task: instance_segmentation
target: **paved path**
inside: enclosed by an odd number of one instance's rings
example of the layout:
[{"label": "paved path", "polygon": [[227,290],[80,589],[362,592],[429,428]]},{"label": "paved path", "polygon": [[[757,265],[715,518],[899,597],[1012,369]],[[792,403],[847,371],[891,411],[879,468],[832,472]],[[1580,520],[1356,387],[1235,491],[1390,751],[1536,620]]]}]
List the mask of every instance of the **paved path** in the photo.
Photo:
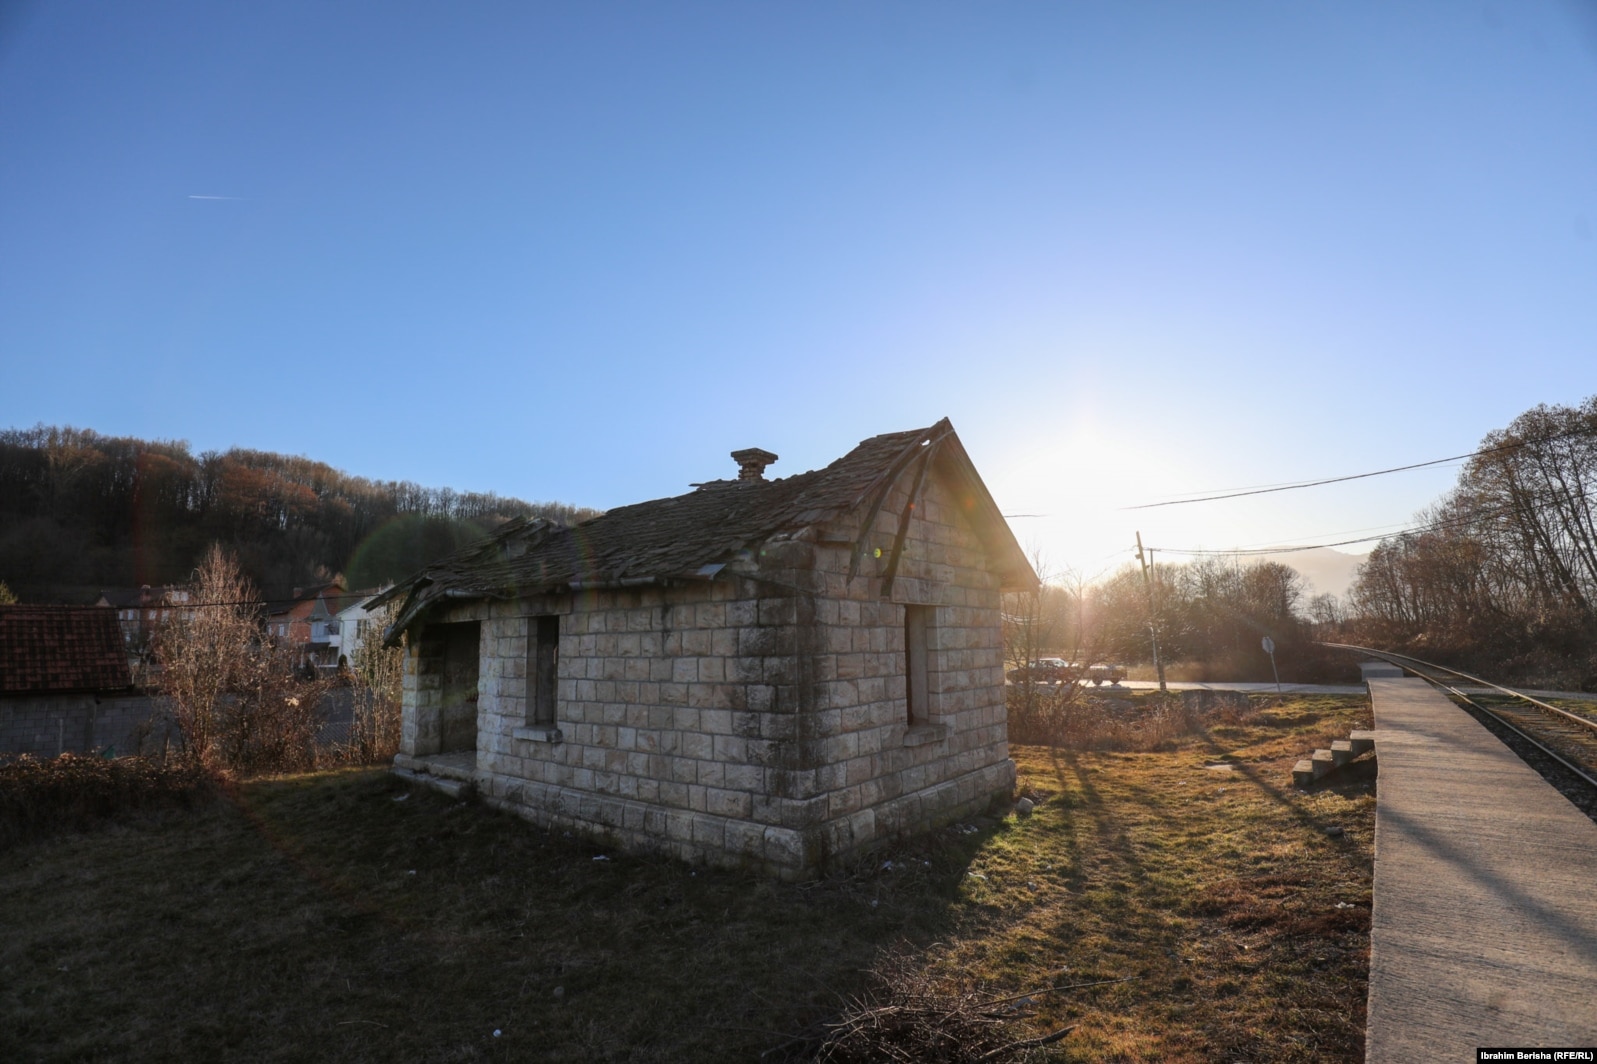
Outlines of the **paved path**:
[{"label": "paved path", "polygon": [[1410,1064],[1421,1061],[1474,1061],[1477,1047],[1586,1047],[1597,1045],[1597,826],[1474,720],[1420,679],[1370,678],[1379,771],[1367,1032],[1368,1064]]},{"label": "paved path", "polygon": [[[1241,691],[1251,693],[1275,694],[1278,686],[1272,682],[1204,682],[1172,681],[1167,684],[1168,689],[1176,691],[1190,690]],[[1312,685],[1283,683],[1279,689],[1285,694],[1342,694],[1363,695],[1367,693],[1364,684],[1334,685]],[[1136,690],[1158,690],[1158,681],[1124,681],[1119,686]],[[1095,690],[1112,690],[1109,686]],[[1085,689],[1094,690],[1089,684]]]}]

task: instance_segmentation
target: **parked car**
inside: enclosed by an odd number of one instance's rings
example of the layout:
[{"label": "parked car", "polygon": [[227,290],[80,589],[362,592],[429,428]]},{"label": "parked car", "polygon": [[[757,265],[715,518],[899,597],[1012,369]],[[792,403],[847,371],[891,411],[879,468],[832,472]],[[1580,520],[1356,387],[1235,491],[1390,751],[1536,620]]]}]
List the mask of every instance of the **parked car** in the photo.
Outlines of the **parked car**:
[{"label": "parked car", "polygon": [[1089,666],[1086,671],[1086,678],[1096,685],[1100,685],[1106,682],[1115,684],[1125,679],[1127,675],[1127,671],[1124,665],[1098,663]]},{"label": "parked car", "polygon": [[1011,682],[1018,683],[1029,681],[1036,683],[1061,683],[1074,681],[1082,675],[1081,666],[1056,657],[1037,659],[1025,666],[1020,666],[1008,671],[1007,677]]}]

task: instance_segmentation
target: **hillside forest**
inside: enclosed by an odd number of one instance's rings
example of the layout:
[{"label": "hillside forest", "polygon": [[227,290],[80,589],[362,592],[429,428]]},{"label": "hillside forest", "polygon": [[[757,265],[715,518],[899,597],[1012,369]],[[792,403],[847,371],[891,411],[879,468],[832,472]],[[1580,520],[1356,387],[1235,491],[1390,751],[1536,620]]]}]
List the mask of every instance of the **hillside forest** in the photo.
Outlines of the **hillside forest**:
[{"label": "hillside forest", "polygon": [[[1508,682],[1597,690],[1597,530],[1591,498],[1597,483],[1597,395],[1576,406],[1537,406],[1485,436],[1448,494],[1416,515],[1411,530],[1382,540],[1370,553],[1346,598],[1307,595],[1305,580],[1287,564],[1224,556],[1152,567],[1146,577],[1135,563],[1090,587],[1055,573],[1039,592],[1006,603],[1010,661],[1057,653],[1073,659],[1149,664],[1155,631],[1165,661],[1179,664],[1189,679],[1271,679],[1261,639],[1272,638],[1283,681],[1349,679],[1347,658],[1317,646],[1324,638],[1404,652]],[[575,523],[597,510],[354,477],[311,459],[243,449],[193,454],[185,443],[104,436],[89,430],[40,426],[0,432],[0,579],[24,602],[90,602],[103,588],[187,582],[212,542],[233,553],[248,580],[269,599],[342,573],[352,588],[371,587],[402,577],[522,514]]]},{"label": "hillside forest", "polygon": [[351,476],[310,458],[237,448],[193,454],[186,443],[105,436],[91,430],[40,426],[0,431],[0,577],[22,602],[92,603],[102,588],[187,583],[211,544],[218,543],[236,558],[245,576],[265,598],[279,598],[342,573],[351,588],[373,587],[400,578],[517,516],[539,516],[572,524],[598,512],[562,503],[530,503],[518,499]]}]

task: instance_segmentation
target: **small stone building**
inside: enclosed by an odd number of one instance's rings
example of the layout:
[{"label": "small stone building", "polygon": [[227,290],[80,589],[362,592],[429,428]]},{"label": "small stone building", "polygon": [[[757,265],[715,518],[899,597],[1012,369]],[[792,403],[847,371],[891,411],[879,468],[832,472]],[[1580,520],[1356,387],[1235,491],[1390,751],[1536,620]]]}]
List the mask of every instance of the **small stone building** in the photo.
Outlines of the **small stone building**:
[{"label": "small stone building", "polygon": [[822,470],[770,481],[762,473],[778,456],[756,448],[732,453],[741,473],[683,495],[622,507],[574,527],[515,521],[484,542],[423,570],[372,603],[403,602],[387,641],[407,636],[402,745],[395,771],[450,790],[473,784],[484,799],[547,826],[572,830],[626,849],[767,871],[790,879],[816,873],[834,858],[971,814],[1009,796],[1016,778],[1007,748],[1000,623],[1001,590],[1035,587],[1035,575],[947,419],[929,428],[873,437]]}]

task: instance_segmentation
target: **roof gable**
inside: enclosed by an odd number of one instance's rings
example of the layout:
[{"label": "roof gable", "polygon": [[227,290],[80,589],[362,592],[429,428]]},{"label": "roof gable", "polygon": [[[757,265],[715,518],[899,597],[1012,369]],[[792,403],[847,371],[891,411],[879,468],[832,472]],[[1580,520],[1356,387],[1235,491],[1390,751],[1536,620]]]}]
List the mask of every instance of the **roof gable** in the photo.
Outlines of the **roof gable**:
[{"label": "roof gable", "polygon": [[405,603],[391,635],[396,636],[433,603],[446,596],[456,598],[511,597],[593,587],[617,587],[712,578],[721,567],[748,546],[859,510],[863,513],[854,569],[865,539],[880,518],[893,486],[907,475],[916,486],[925,475],[935,475],[954,492],[1005,586],[1035,586],[1036,576],[946,418],[927,428],[874,436],[823,469],[776,480],[726,480],[702,485],[692,493],[620,507],[570,528],[539,520],[512,522],[487,539],[427,567],[367,604],[370,609],[403,596]]}]

